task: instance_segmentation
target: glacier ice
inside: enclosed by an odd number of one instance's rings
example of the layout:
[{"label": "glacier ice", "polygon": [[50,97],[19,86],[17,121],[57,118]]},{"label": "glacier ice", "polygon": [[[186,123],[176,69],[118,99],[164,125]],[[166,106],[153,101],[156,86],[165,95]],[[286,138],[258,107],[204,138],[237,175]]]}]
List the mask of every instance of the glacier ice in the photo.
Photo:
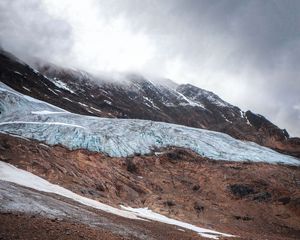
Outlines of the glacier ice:
[{"label": "glacier ice", "polygon": [[137,153],[144,154],[151,152],[151,149],[172,146],[187,148],[192,150],[203,156],[217,160],[242,161],[247,161],[290,164],[293,165],[299,165],[300,161],[296,158],[278,153],[270,149],[251,142],[238,140],[233,138],[226,134],[207,130],[194,128],[173,124],[145,120],[129,119],[115,119],[94,117],[75,114],[71,113],[45,102],[26,96],[11,89],[3,83],[0,83],[0,131],[44,142],[51,145],[60,144],[71,149],[87,149],[93,151],[106,153],[110,156],[119,157],[129,156]]}]

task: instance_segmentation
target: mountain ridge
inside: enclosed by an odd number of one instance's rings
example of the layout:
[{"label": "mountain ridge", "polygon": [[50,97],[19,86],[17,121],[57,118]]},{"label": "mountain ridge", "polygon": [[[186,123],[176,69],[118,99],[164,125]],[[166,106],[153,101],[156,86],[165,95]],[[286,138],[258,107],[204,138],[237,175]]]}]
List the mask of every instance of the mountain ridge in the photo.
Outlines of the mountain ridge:
[{"label": "mountain ridge", "polygon": [[222,132],[226,133],[238,139],[252,141],[264,146],[270,147],[278,151],[298,157],[300,156],[300,138],[290,138],[286,130],[281,129],[263,117],[250,111],[244,112],[239,108],[224,101],[212,92],[187,84],[178,85],[170,80],[167,84],[159,81],[155,82],[137,74],[130,74],[122,76],[123,82],[114,82],[113,77],[99,78],[83,71],[66,69],[47,64],[40,64],[37,70],[19,61],[2,51],[0,55],[1,61],[0,67],[1,75],[0,80],[14,89],[31,96],[50,103],[72,112],[91,116],[125,118],[142,119],[172,123]]}]

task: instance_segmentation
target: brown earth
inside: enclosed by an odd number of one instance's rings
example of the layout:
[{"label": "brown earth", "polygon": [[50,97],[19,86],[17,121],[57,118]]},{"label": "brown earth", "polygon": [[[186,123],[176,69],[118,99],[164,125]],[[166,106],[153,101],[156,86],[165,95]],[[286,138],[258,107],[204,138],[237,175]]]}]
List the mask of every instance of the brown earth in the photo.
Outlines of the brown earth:
[{"label": "brown earth", "polygon": [[244,237],[246,239],[299,239],[300,235],[300,168],[290,166],[261,163],[235,162],[215,161],[203,158],[193,152],[182,149],[164,149],[152,155],[146,156],[136,156],[129,158],[112,158],[99,153],[95,153],[84,150],[71,151],[60,146],[51,147],[34,141],[29,141],[1,134],[0,139],[0,160],[7,162],[40,176],[53,183],[58,184],[87,197],[115,206],[122,204],[134,207],[148,207],[156,212],[203,227]]},{"label": "brown earth", "polygon": [[90,227],[87,225],[69,221],[63,220],[51,219],[39,216],[33,215],[27,215],[20,213],[2,213],[0,216],[0,239],[11,240],[20,239],[24,240],[26,239],[31,240],[36,239],[59,240],[82,240],[86,239],[113,240],[125,240],[126,238],[112,234],[111,232],[107,231],[97,228]]},{"label": "brown earth", "polygon": [[0,181],[0,193],[1,199],[0,212],[1,218],[0,237],[16,239],[18,237],[21,239],[48,239],[48,233],[50,238],[61,235],[61,239],[68,239],[71,234],[72,239],[78,237],[78,231],[80,231],[79,237],[84,233],[87,239],[98,239],[102,236],[113,239],[148,240],[182,239],[183,240],[201,240],[205,238],[199,236],[196,232],[182,229],[176,226],[153,221],[136,220],[125,218],[81,204],[63,196],[39,191],[8,182]]},{"label": "brown earth", "polygon": [[[25,210],[25,212],[15,211],[1,211],[0,216],[0,239],[93,239],[136,240],[166,240],[164,239],[200,240],[204,239],[194,232],[186,230],[180,232],[178,227],[161,223],[148,221],[134,220],[124,218],[108,213],[91,208],[85,206],[63,197],[52,194],[46,194],[36,191],[32,191],[38,194],[39,200],[43,199],[45,204],[49,204],[56,198],[60,207],[65,207],[66,211],[69,215],[54,217],[50,215],[41,215],[39,212],[31,213]],[[12,186],[16,192],[22,188],[17,185]],[[34,198],[33,203],[43,207],[43,202],[36,202]],[[70,209],[75,208],[75,213]],[[30,190],[25,193],[31,194]],[[81,213],[78,216],[76,212]],[[71,210],[69,213],[67,209]]]}]

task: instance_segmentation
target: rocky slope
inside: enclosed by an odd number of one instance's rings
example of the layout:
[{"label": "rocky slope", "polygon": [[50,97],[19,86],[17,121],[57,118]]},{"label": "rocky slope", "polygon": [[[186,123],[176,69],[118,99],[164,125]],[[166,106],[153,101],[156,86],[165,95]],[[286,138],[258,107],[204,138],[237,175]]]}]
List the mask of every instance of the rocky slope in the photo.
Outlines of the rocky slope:
[{"label": "rocky slope", "polygon": [[[145,156],[137,156],[126,158],[114,158],[98,153],[81,150],[71,151],[60,146],[50,146],[41,143],[7,135],[1,134],[0,139],[1,150],[0,155],[1,160],[33,173],[83,196],[117,207],[123,205],[138,208],[148,207],[154,211],[167,216],[202,227],[236,235],[238,239],[268,239],[277,240],[298,239],[300,232],[300,190],[300,174],[299,167],[295,167],[261,163],[250,163],[219,161],[214,161],[201,157],[193,152],[177,148],[161,149],[160,154]],[[162,239],[198,239],[189,234],[158,225],[142,224],[134,220],[123,220],[117,217],[111,218],[107,223],[107,214],[100,211],[101,219],[97,221],[98,228],[115,233],[126,226],[132,228],[132,234],[142,230],[158,240],[160,231]],[[85,214],[90,214],[90,221],[96,217],[94,209],[91,214],[76,205],[76,210],[68,212],[64,215],[56,215],[62,223],[69,219],[76,220],[83,224],[90,224],[83,220]],[[61,208],[66,212],[68,208],[63,204],[64,199],[59,197],[60,205],[50,205],[51,209],[56,212]],[[39,206],[43,206],[40,201],[46,201],[44,209],[49,206],[49,201],[43,197],[34,197],[39,203],[29,209],[35,209]],[[20,191],[15,186],[3,187],[15,194]],[[31,194],[27,193],[28,202],[33,202]],[[7,192],[2,199],[2,206],[7,206],[4,202],[6,198]],[[35,217],[40,217],[40,209],[34,213]],[[18,201],[19,197],[14,197],[8,202]],[[74,217],[77,210],[79,214]]]},{"label": "rocky slope", "polygon": [[[253,141],[261,145],[270,147],[282,152],[300,157],[300,138],[290,138],[287,132],[279,128],[263,117],[249,111],[243,112],[238,108],[227,103],[213,93],[188,84],[184,85],[178,85],[169,80],[150,80],[135,74],[120,75],[116,77],[96,76],[80,71],[60,68],[49,64],[39,65],[36,70],[8,54],[2,51],[0,55],[0,80],[14,89],[22,93],[53,104],[74,113],[103,117],[130,118],[145,119],[179,124],[223,132],[239,139]],[[122,77],[122,81],[114,79]]]},{"label": "rocky slope", "polygon": [[174,239],[184,239],[188,240],[195,239],[205,239],[194,232],[190,231],[180,231],[174,226],[156,222],[128,219],[88,207],[56,194],[47,193],[28,188],[6,181],[0,181],[0,191],[1,197],[0,218],[1,222],[0,229],[0,235],[1,239],[23,239],[101,239],[135,240]]}]

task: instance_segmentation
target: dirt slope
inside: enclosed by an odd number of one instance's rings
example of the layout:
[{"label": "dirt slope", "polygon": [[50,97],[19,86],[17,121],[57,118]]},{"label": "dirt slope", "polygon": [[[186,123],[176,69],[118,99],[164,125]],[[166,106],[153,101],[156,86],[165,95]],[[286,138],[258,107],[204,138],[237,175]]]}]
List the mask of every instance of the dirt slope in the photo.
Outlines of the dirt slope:
[{"label": "dirt slope", "polygon": [[177,227],[156,222],[136,220],[132,220],[94,209],[90,208],[58,195],[41,192],[4,181],[0,181],[0,194],[1,198],[0,217],[0,239],[64,239],[105,239],[150,240],[179,239],[190,240],[192,239],[199,240],[203,239],[197,233],[190,231],[179,231]]},{"label": "dirt slope", "polygon": [[0,160],[8,162],[33,173],[80,194],[114,206],[121,204],[133,207],[147,207],[162,214],[203,227],[209,228],[241,236],[246,239],[298,239],[300,235],[300,168],[295,167],[257,163],[240,163],[217,161],[202,158],[194,153],[183,149],[164,149],[148,156],[137,156],[130,158],[111,158],[99,153],[94,153],[83,150],[71,151],[59,146],[51,147],[34,141],[30,141],[1,134],[0,139]]}]

